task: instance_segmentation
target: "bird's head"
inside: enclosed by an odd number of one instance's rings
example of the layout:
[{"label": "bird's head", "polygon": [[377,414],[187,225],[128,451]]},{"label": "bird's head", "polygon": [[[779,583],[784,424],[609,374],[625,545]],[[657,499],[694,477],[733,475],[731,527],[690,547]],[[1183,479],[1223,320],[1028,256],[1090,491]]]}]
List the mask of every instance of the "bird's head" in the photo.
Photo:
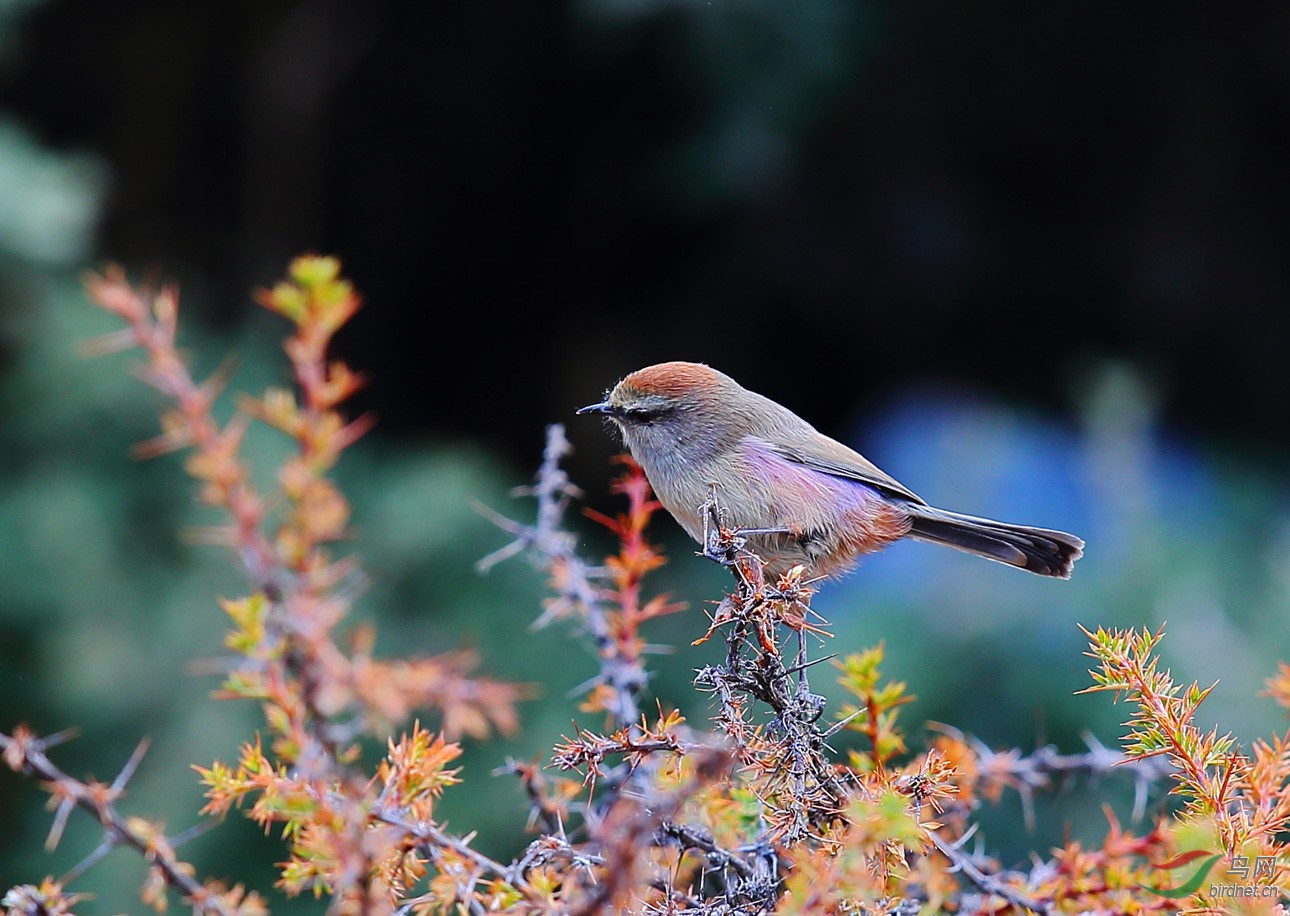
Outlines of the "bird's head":
[{"label": "bird's head", "polygon": [[702,364],[686,362],[668,362],[644,368],[628,375],[609,390],[603,401],[578,409],[577,414],[600,414],[613,420],[622,428],[653,425],[677,419],[684,413],[703,409],[717,402],[724,383],[732,383],[728,377]]},{"label": "bird's head", "polygon": [[625,442],[639,462],[647,465],[653,449],[672,450],[678,448],[707,450],[723,444],[730,424],[724,419],[733,400],[737,402],[741,388],[732,378],[703,364],[687,362],[669,362],[646,367],[625,377],[609,390],[602,401],[579,409],[578,414],[599,414],[612,420],[621,431]]}]

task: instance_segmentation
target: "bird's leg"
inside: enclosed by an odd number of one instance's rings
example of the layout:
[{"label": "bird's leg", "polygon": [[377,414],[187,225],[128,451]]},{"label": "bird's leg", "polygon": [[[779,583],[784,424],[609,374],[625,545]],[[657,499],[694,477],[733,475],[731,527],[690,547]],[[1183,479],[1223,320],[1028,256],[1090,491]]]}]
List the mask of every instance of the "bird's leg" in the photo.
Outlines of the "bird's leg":
[{"label": "bird's leg", "polygon": [[729,540],[724,522],[724,511],[717,499],[717,488],[715,482],[711,487],[710,496],[699,509],[703,519],[703,555],[724,565],[730,565],[732,552],[735,547]]},{"label": "bird's leg", "polygon": [[717,495],[717,485],[712,483],[709,497],[699,509],[703,519],[703,548],[702,555],[728,568],[736,567],[740,551],[744,548],[745,540],[739,533],[728,526],[728,520],[725,508],[719,503]]}]

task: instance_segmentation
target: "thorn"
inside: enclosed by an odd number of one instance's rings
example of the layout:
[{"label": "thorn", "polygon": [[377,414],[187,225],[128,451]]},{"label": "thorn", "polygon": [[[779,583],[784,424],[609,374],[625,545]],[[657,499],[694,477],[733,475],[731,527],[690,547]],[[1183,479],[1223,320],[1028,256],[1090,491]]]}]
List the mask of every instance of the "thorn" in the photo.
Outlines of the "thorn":
[{"label": "thorn", "polygon": [[529,531],[528,527],[505,516],[480,501],[471,501],[472,508],[489,520],[509,533],[518,536],[523,535]]},{"label": "thorn", "polygon": [[[100,861],[116,847],[117,843],[113,838],[109,837],[65,874],[58,879],[58,883],[64,887],[84,874]],[[218,823],[212,820],[207,823]]]},{"label": "thorn", "polygon": [[211,818],[204,821],[199,822],[186,830],[170,838],[169,842],[172,848],[176,848],[208,832],[221,824],[222,820],[217,818]]},{"label": "thorn", "polygon": [[187,448],[192,442],[191,436],[185,429],[175,429],[131,446],[130,453],[136,459],[145,460]]},{"label": "thorn", "polygon": [[970,839],[975,835],[980,826],[979,822],[973,822],[971,825],[954,844],[954,848],[960,848]]},{"label": "thorn", "polygon": [[965,743],[967,739],[964,733],[959,728],[935,721],[928,721],[925,726],[930,730],[949,736]]},{"label": "thorn", "polygon": [[521,554],[528,546],[527,540],[523,538],[514,541],[476,561],[474,565],[477,572],[481,574],[486,574],[496,565],[514,556]]},{"label": "thorn", "polygon": [[826,740],[831,737],[851,722],[867,711],[867,709],[858,709],[855,713],[836,723],[827,730],[820,736]]},{"label": "thorn", "polygon": [[513,757],[508,756],[502,764],[490,771],[490,775],[494,777],[517,775],[520,773],[518,761]]},{"label": "thorn", "polygon": [[1140,777],[1135,780],[1134,800],[1131,813],[1132,823],[1136,824],[1141,822],[1145,814],[1145,809],[1147,801],[1149,781],[1146,777]]},{"label": "thorn", "polygon": [[1105,749],[1105,745],[1097,738],[1095,734],[1088,730],[1081,731],[1081,738],[1089,749],[1095,751],[1100,751]]},{"label": "thorn", "polygon": [[39,748],[44,751],[64,743],[80,735],[80,729],[77,727],[70,727],[39,739]]},{"label": "thorn", "polygon": [[359,416],[342,427],[338,432],[334,441],[338,451],[350,447],[375,427],[377,421],[374,413],[368,412]]},{"label": "thorn", "polygon": [[111,784],[112,789],[118,791],[122,790],[133,776],[150,746],[150,739],[145,737],[141,740],[125,765]]},{"label": "thorn", "polygon": [[78,348],[82,356],[90,357],[104,355],[132,348],[139,344],[134,328],[128,327],[120,330],[104,334],[81,343]]},{"label": "thorn", "polygon": [[[573,698],[581,695],[605,682],[603,674],[597,674],[572,688],[565,694],[566,698]],[[576,721],[573,726],[577,729]]]},{"label": "thorn", "polygon": [[55,850],[60,840],[70,814],[75,804],[72,799],[66,798],[58,805],[50,832],[46,840],[45,849],[50,852]]},{"label": "thorn", "polygon": [[224,390],[231,379],[239,363],[238,355],[230,352],[220,363],[207,379],[198,386],[199,391],[208,406],[214,402]]},{"label": "thorn", "polygon": [[785,674],[790,675],[810,667],[833,659],[837,657],[837,653],[833,653],[814,660],[795,665],[789,668],[785,669]]},{"label": "thorn", "polygon": [[193,545],[232,548],[238,546],[238,530],[232,526],[192,526],[181,529],[180,535],[184,542]]}]

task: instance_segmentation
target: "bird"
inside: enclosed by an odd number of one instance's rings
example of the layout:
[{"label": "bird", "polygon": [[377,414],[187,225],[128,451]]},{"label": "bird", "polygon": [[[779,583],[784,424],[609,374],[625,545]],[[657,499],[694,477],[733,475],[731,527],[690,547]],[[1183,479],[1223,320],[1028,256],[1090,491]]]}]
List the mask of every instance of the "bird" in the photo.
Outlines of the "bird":
[{"label": "bird", "polygon": [[852,570],[860,559],[905,538],[946,546],[1043,576],[1068,579],[1085,546],[1083,539],[1062,531],[1001,522],[934,507],[856,451],[821,432],[786,407],[744,387],[729,376],[702,363],[676,361],[647,366],[622,378],[597,402],[577,410],[578,414],[598,414],[613,422],[633,459],[642,468],[659,502],[691,537],[704,544],[706,506],[713,492],[748,545],[764,562],[766,573],[779,576],[800,565],[819,578],[835,578]]}]

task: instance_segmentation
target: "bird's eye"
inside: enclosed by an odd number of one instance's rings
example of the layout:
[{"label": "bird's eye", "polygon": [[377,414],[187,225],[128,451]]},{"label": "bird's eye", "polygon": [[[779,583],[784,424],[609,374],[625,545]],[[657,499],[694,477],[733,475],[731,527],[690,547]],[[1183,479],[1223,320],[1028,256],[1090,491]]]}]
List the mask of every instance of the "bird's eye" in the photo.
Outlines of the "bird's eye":
[{"label": "bird's eye", "polygon": [[640,406],[632,406],[624,410],[624,418],[632,422],[648,425],[653,423],[666,412],[662,409],[654,407]]}]

